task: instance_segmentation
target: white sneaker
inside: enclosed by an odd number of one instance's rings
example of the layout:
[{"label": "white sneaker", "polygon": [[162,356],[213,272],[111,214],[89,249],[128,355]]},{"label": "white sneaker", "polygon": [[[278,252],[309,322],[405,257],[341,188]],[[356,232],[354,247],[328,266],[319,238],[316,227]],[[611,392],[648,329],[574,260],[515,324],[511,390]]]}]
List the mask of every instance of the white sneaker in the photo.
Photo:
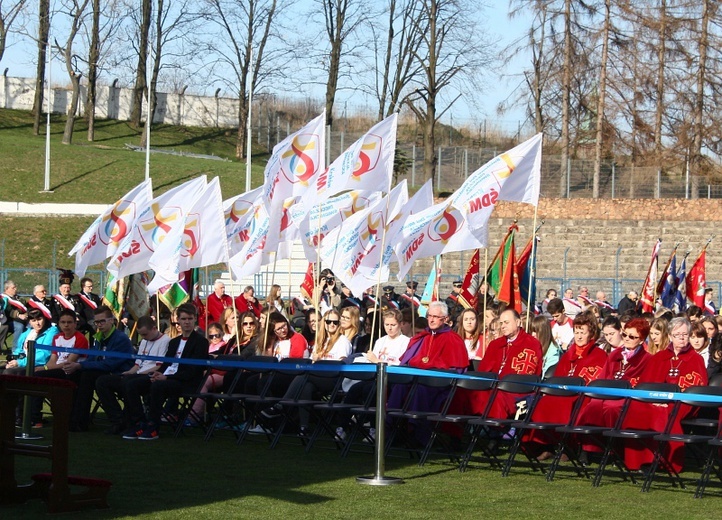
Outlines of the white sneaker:
[{"label": "white sneaker", "polygon": [[272,433],[271,431],[265,428],[262,425],[258,424],[252,428],[251,427],[248,431],[249,434],[268,434]]},{"label": "white sneaker", "polygon": [[363,437],[363,442],[370,443],[374,443],[375,441],[375,435],[376,431],[375,428],[369,428],[368,435],[368,437]]},{"label": "white sneaker", "polygon": [[343,427],[337,427],[336,432],[335,430],[336,437],[342,441],[346,441],[346,435],[347,435]]}]

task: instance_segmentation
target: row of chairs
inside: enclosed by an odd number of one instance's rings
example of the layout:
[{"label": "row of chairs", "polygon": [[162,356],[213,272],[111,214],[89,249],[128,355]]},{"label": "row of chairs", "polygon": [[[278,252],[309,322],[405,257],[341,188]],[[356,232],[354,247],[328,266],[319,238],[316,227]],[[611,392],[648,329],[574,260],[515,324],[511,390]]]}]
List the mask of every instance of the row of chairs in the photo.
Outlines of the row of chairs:
[{"label": "row of chairs", "polygon": [[[651,449],[654,454],[652,466],[643,476],[642,491],[648,491],[657,471],[665,471],[675,484],[684,487],[684,483],[665,456],[665,446],[671,442],[680,442],[696,448],[702,470],[694,496],[701,497],[713,472],[722,480],[718,449],[722,446],[720,420],[703,417],[683,421],[691,433],[675,434],[671,427],[685,405],[713,411],[720,406],[695,399],[699,395],[722,396],[722,379],[711,381],[709,386],[687,388],[684,393],[688,398],[673,402],[665,429],[659,431],[622,428],[627,413],[633,401],[657,404],[669,403],[665,398],[629,397],[607,394],[606,389],[630,389],[627,381],[601,380],[592,382],[581,391],[574,388],[584,386],[583,379],[574,377],[551,378],[542,382],[538,376],[511,375],[499,380],[494,373],[469,372],[474,378],[452,377],[431,374],[422,376],[392,372],[388,374],[389,389],[402,385],[404,398],[386,412],[386,436],[384,448],[387,457],[399,451],[418,457],[421,466],[433,455],[442,454],[464,471],[472,461],[480,460],[500,469],[504,477],[509,474],[519,454],[525,455],[533,470],[546,473],[546,480],[552,481],[563,460],[568,460],[577,474],[591,479],[597,487],[608,468],[615,466],[625,480],[637,481],[637,476],[625,466],[620,441],[638,443]],[[277,363],[277,367],[239,371],[227,392],[193,393],[183,396],[174,434],[181,434],[184,417],[192,417],[192,402],[199,397],[213,405],[210,421],[204,425],[206,440],[210,440],[221,425],[232,430],[239,444],[245,440],[252,426],[261,424],[272,449],[276,447],[285,434],[298,432],[298,411],[303,408],[311,417],[312,430],[299,438],[307,452],[323,437],[345,457],[354,447],[367,446],[373,439],[366,424],[375,422],[375,385],[361,403],[344,403],[343,378],[361,382],[375,380],[375,372],[341,372],[341,362],[327,361],[314,364],[326,365],[326,371],[314,372],[309,360],[290,359],[279,362],[273,357],[257,356],[248,361]],[[621,411],[614,427],[578,425],[583,406],[592,399],[622,401]],[[298,394],[284,398],[271,393],[277,379],[288,381],[296,375],[305,382],[312,378],[327,378],[329,391],[317,398],[305,399]],[[563,424],[533,421],[534,413],[541,400],[554,396],[572,401],[571,414]],[[476,416],[450,413],[451,404],[458,389],[489,394],[485,410]],[[551,464],[546,465],[537,460],[524,441],[525,434],[532,431],[553,434],[557,440]],[[527,406],[524,417],[493,417],[494,402],[505,394],[520,396]],[[598,446],[602,455],[596,470],[592,475],[580,448],[581,439]],[[418,393],[425,388],[443,396],[436,411],[429,411],[416,406]],[[665,394],[678,391],[676,385],[641,383],[635,389]],[[250,377],[258,379],[257,391],[250,393],[239,392],[239,386]],[[339,422],[351,426],[343,438],[336,433],[336,426]],[[504,461],[500,455],[499,444],[510,445]],[[279,417],[272,417],[268,409],[279,411]],[[457,435],[448,435],[449,426],[456,429]],[[192,418],[203,424],[201,417]],[[459,430],[466,433],[459,439]]]}]

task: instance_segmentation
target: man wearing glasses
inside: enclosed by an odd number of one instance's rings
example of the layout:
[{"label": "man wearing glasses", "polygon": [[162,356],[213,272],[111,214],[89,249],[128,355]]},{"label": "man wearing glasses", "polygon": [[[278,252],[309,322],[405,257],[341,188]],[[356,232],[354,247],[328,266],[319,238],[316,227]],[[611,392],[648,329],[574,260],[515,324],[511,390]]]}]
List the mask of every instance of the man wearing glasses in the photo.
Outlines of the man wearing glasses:
[{"label": "man wearing glasses", "polygon": [[[125,399],[125,385],[134,378],[143,377],[148,378],[150,373],[156,370],[161,366],[160,362],[144,359],[137,359],[131,368],[119,374],[107,374],[98,378],[96,382],[96,391],[106,414],[112,425],[104,433],[115,435],[122,433],[129,425],[124,419],[124,415],[117,398]],[[138,354],[142,356],[163,357],[166,353],[170,338],[159,331],[153,318],[149,316],[143,316],[138,319],[137,326],[137,333],[142,339],[138,348]]]},{"label": "man wearing glasses", "polygon": [[[101,355],[92,355],[81,362],[73,362],[65,363],[59,370],[78,385],[70,422],[70,430],[76,432],[88,431],[90,422],[90,412],[97,379],[106,374],[118,374],[130,370],[134,363],[133,359],[129,357],[108,357]],[[96,350],[121,353],[129,356],[135,353],[129,338],[116,328],[115,318],[110,308],[102,306],[94,311],[94,321],[98,331],[94,338],[91,350]],[[59,376],[48,371],[42,375]]]},{"label": "man wearing glasses", "polygon": [[96,328],[94,324],[94,310],[101,306],[102,302],[100,296],[92,292],[95,284],[93,280],[87,277],[83,277],[80,281],[81,286],[81,290],[77,295],[81,307],[80,312],[80,331],[89,335],[96,333]]},{"label": "man wearing glasses", "polygon": [[51,323],[53,318],[50,308],[50,299],[46,297],[47,291],[43,285],[35,285],[33,291],[33,296],[26,301],[29,307],[40,310],[45,317]]}]

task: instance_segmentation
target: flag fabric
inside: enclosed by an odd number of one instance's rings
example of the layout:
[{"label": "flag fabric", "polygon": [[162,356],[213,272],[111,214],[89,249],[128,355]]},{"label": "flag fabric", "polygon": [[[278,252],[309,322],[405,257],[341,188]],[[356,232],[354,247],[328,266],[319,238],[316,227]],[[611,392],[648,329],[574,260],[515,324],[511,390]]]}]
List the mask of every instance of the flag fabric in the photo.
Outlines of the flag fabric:
[{"label": "flag fabric", "polygon": [[499,248],[489,265],[486,275],[486,281],[497,296],[501,289],[501,281],[503,276],[505,259],[509,258],[509,253],[508,249],[513,246],[513,237],[518,228],[515,222],[510,227],[502,241]]},{"label": "flag fabric", "polygon": [[675,247],[669,259],[660,279],[657,289],[660,298],[664,307],[671,309],[673,308],[675,302],[677,289],[676,276],[676,255],[677,247]]},{"label": "flag fabric", "polygon": [[541,166],[542,134],[538,134],[532,138],[493,159],[474,172],[450,198],[449,202],[455,207],[462,211],[470,229],[474,232],[484,230],[497,201],[502,200],[519,202],[538,205],[541,177]]},{"label": "flag fabric", "polygon": [[316,178],[315,189],[309,189],[303,196],[303,205],[307,211],[334,195],[346,190],[365,190],[389,192],[391,187],[396,140],[397,122],[397,117],[395,113],[374,126],[330,164],[327,169]]},{"label": "flag fabric", "polygon": [[299,224],[305,213],[300,210],[299,197],[294,196],[285,199],[279,206],[274,206],[272,211],[268,211],[270,216],[268,237],[264,246],[264,257],[262,262],[262,266],[274,260],[270,253],[275,253],[277,259],[288,258],[291,250],[290,245],[300,238]]},{"label": "flag fabric", "polygon": [[535,251],[532,251],[532,241],[531,239],[516,261],[516,267],[519,284],[519,293],[522,303],[532,309],[535,309],[536,287],[536,261],[538,248],[538,244],[540,239],[538,235],[534,236],[537,246]]},{"label": "flag fabric", "polygon": [[229,255],[233,255],[240,251],[249,237],[248,223],[250,215],[254,210],[256,205],[263,195],[264,186],[259,187],[243,194],[228,199],[223,202],[226,238],[229,248]]},{"label": "flag fabric", "polygon": [[194,280],[194,271],[197,272],[197,269],[192,269],[181,273],[179,281],[165,286],[158,289],[157,296],[161,302],[165,304],[171,311],[192,298],[192,291]]},{"label": "flag fabric", "polygon": [[233,276],[236,280],[245,276],[255,274],[258,272],[263,264],[264,257],[263,253],[269,230],[270,224],[270,217],[268,209],[261,196],[256,201],[252,211],[248,212],[245,217],[245,238],[240,249],[229,259],[229,267]]},{"label": "flag fabric", "polygon": [[304,127],[288,136],[274,147],[264,171],[263,195],[271,204],[271,210],[281,206],[286,199],[296,196],[302,196],[309,188],[313,186],[318,176],[325,168],[325,111],[308,123]]},{"label": "flag fabric", "polygon": [[706,245],[702,250],[696,261],[690,269],[686,279],[686,296],[693,304],[698,306],[704,310],[705,306],[705,297],[704,299],[706,284],[705,273]]},{"label": "flag fabric", "polygon": [[499,265],[498,290],[496,296],[499,301],[506,304],[508,308],[514,308],[517,312],[521,312],[521,300],[519,292],[519,282],[515,257],[515,247],[514,242],[515,234],[513,231],[507,240],[503,245],[503,250]]},{"label": "flag fabric", "polygon": [[420,304],[418,310],[419,317],[426,317],[428,307],[431,302],[438,301],[438,286],[441,274],[441,256],[437,255],[433,264],[432,265],[424,290],[421,296]]},{"label": "flag fabric", "polygon": [[398,280],[402,281],[416,260],[441,254],[483,247],[486,243],[486,228],[472,234],[461,212],[453,206],[447,200],[422,210],[409,216],[401,226],[392,242],[399,267]]},{"label": "flag fabric", "polygon": [[306,215],[298,215],[294,212],[305,212],[302,206],[298,205],[293,208],[294,214],[292,218],[300,221],[299,228],[300,239],[303,246],[306,259],[310,262],[317,262],[317,243],[324,238],[330,230],[342,225],[345,220],[361,210],[367,208],[381,198],[381,193],[377,191],[361,190],[354,190],[331,198],[321,204],[314,206]]},{"label": "flag fabric", "polygon": [[382,243],[390,238],[386,235],[390,223],[408,201],[407,185],[404,179],[389,194],[366,209],[355,214],[346,220],[343,226],[331,230],[321,243],[320,254],[322,259],[333,271],[336,276],[356,295],[361,295],[366,289],[379,282],[388,281],[389,275],[388,265],[382,262]]},{"label": "flag fabric", "polygon": [[206,176],[202,175],[170,190],[151,201],[141,212],[131,230],[125,238],[108,265],[108,269],[115,277],[121,277],[140,272],[146,270],[155,252],[163,242],[170,239],[170,244],[179,244],[183,235],[186,214],[206,187]]},{"label": "flag fabric", "polygon": [[125,300],[125,307],[136,322],[141,316],[149,315],[150,311],[147,286],[149,281],[149,277],[146,272],[129,275]]},{"label": "flag fabric", "polygon": [[650,265],[640,295],[641,308],[642,312],[654,312],[656,300],[656,293],[658,266],[658,258],[661,245],[661,239],[658,239],[653,249]]},{"label": "flag fabric", "polygon": [[309,262],[308,268],[304,277],[304,279],[300,287],[300,291],[302,296],[308,300],[312,300],[313,292],[315,288],[314,267],[314,263]]},{"label": "flag fabric", "polygon": [[686,262],[687,254],[685,256],[675,278],[676,289],[675,296],[675,300],[673,306],[673,310],[676,312],[681,312],[685,311],[687,307],[686,274]]},{"label": "flag fabric", "polygon": [[178,281],[181,273],[190,269],[222,263],[227,263],[229,258],[219,180],[217,176],[208,184],[190,209],[186,212],[179,240],[163,240],[147,264],[155,271],[155,276],[147,289],[153,295],[158,288]]},{"label": "flag fabric", "polygon": [[477,305],[480,286],[480,253],[478,248],[472,255],[463,281],[462,288],[459,294],[458,301],[465,308],[470,308],[475,309]]},{"label": "flag fabric", "polygon": [[111,309],[116,319],[120,319],[125,300],[125,279],[114,277],[111,272],[108,277],[106,288],[102,301],[102,303]]},{"label": "flag fabric", "polygon": [[69,253],[69,256],[76,255],[75,262],[75,273],[80,277],[84,276],[88,267],[101,262],[115,253],[119,245],[130,231],[138,215],[148,204],[152,197],[152,180],[148,179],[134,188],[112,205],[96,219],[81,237]]}]

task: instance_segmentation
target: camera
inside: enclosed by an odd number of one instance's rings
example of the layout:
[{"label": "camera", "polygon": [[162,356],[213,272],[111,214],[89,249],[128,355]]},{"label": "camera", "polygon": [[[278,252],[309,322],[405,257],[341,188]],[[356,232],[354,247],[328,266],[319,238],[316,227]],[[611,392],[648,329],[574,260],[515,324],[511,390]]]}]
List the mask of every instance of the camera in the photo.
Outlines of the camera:
[{"label": "camera", "polygon": [[6,361],[21,360],[27,357],[25,353],[22,353],[18,355],[8,354],[6,357]]}]

